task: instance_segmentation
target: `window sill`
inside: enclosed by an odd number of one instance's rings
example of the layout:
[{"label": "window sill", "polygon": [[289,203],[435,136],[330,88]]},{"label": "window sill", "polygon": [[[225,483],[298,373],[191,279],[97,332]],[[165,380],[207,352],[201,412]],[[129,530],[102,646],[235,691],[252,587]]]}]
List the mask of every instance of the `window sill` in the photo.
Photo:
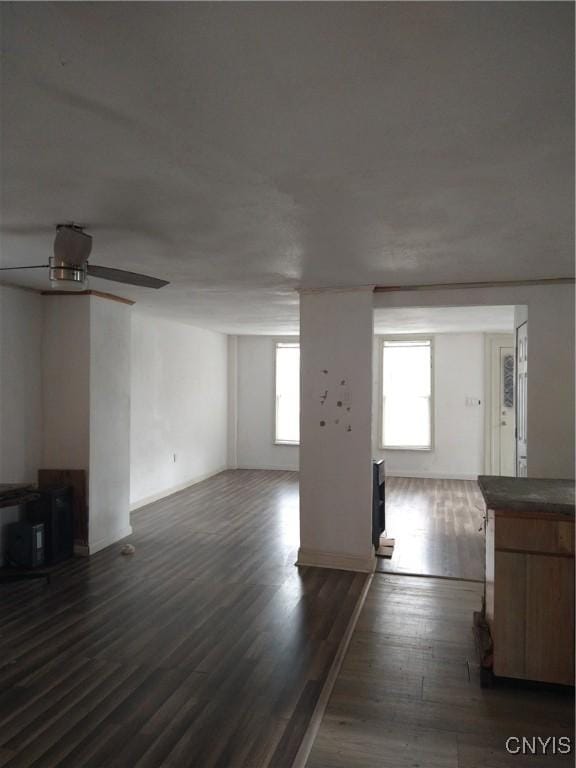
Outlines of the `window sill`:
[{"label": "window sill", "polygon": [[379,451],[400,451],[423,452],[433,452],[433,446],[425,447],[414,447],[392,446],[393,447],[385,446],[380,446]]},{"label": "window sill", "polygon": [[299,447],[300,443],[299,442],[289,441],[285,441],[275,440],[273,444],[275,445],[284,446],[290,446]]}]

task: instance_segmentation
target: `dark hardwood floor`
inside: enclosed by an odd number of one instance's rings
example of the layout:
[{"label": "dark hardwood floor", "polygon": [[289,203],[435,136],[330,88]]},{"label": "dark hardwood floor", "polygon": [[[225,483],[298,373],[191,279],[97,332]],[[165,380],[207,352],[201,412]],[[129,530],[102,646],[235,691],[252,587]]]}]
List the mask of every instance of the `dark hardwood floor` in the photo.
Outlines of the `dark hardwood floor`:
[{"label": "dark hardwood floor", "polygon": [[393,557],[389,560],[379,558],[377,569],[382,572],[405,573],[482,581],[484,577],[484,540],[483,527],[484,503],[476,481],[422,479],[390,477],[386,479],[386,531],[388,536],[396,539]]},{"label": "dark hardwood floor", "polygon": [[89,559],[76,559],[59,567],[49,587],[40,582],[0,585],[0,765],[4,768],[155,768],[232,768],[287,767],[291,764],[366,578],[363,574],[294,567],[298,538],[298,480],[294,472],[229,471],[133,513],[135,555],[125,557],[117,544]]},{"label": "dark hardwood floor", "polygon": [[507,737],[571,737],[574,750],[574,692],[502,683],[491,689],[481,689],[472,630],[472,613],[481,606],[482,585],[468,582],[389,575],[375,575],[311,752],[306,768],[510,768],[517,766],[574,766],[574,754],[552,754],[549,742],[549,755],[511,755],[506,752]]}]

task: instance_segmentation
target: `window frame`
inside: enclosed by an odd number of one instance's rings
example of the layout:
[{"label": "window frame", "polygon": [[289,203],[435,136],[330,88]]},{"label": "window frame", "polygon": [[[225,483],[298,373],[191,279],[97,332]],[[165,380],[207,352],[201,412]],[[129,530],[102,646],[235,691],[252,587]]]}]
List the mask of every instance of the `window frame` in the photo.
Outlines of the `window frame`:
[{"label": "window frame", "polygon": [[272,383],[273,391],[273,399],[272,406],[273,410],[272,417],[272,441],[273,445],[284,446],[289,446],[300,447],[300,440],[296,441],[280,440],[277,435],[277,351],[279,346],[291,344],[298,347],[301,352],[300,338],[292,336],[290,337],[275,337],[273,340],[273,379]]},{"label": "window frame", "polygon": [[[435,353],[434,336],[418,334],[396,334],[392,335],[379,335],[379,346],[378,392],[378,417],[379,421],[378,432],[379,451],[396,451],[433,452],[435,444]],[[384,379],[383,374],[385,341],[425,341],[430,343],[430,374],[431,378],[430,397],[430,446],[385,446],[384,441]]]}]

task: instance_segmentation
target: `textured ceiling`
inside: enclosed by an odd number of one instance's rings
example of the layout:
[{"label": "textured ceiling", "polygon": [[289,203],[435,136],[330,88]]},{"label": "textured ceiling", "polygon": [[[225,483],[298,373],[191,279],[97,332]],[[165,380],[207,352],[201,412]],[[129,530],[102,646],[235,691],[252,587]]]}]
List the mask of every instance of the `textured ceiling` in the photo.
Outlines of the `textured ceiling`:
[{"label": "textured ceiling", "polygon": [[[573,269],[573,3],[137,3],[2,3],[1,264],[5,265],[44,263],[51,252],[54,223],[71,220],[87,224],[94,237],[92,262],[147,273],[172,281],[158,293],[94,280],[91,287],[135,298],[142,309],[228,332],[291,332],[298,326],[297,288],[419,283],[569,276]],[[7,273],[13,283],[46,286],[47,278],[38,272]]]}]

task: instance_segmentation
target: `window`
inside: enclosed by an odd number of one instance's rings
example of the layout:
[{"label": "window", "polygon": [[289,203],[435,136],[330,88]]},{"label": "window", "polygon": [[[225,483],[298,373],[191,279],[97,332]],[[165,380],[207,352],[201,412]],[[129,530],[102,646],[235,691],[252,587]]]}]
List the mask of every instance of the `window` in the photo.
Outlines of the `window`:
[{"label": "window", "polygon": [[300,350],[299,343],[278,342],[276,346],[275,355],[275,443],[299,445],[300,429]]},{"label": "window", "polygon": [[424,450],[432,448],[432,339],[419,339],[407,338],[400,340],[382,340],[382,398],[381,441],[383,448]]}]

